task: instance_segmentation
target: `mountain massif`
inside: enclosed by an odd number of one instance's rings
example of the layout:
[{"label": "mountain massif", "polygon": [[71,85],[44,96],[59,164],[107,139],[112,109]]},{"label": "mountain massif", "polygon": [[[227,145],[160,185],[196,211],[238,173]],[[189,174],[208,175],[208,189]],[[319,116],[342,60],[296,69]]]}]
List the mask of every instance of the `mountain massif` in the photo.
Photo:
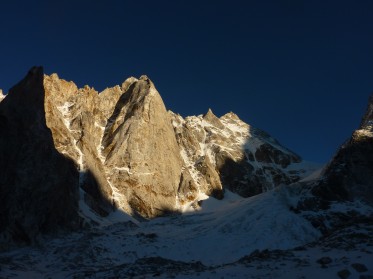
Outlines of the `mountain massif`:
[{"label": "mountain massif", "polygon": [[[41,236],[63,231],[68,232],[99,227],[118,213],[125,216],[135,232],[141,222],[161,216],[177,216],[185,212],[198,212],[214,203],[216,210],[195,216],[193,229],[186,234],[195,235],[193,247],[198,251],[200,239],[216,237],[214,227],[223,239],[233,237],[240,240],[238,231],[242,231],[241,249],[247,244],[246,234],[257,230],[251,226],[256,223],[262,229],[250,246],[244,249],[284,247],[302,245],[358,222],[372,225],[373,184],[373,97],[370,98],[367,111],[358,130],[340,147],[327,165],[321,169],[318,165],[307,162],[266,133],[245,123],[231,112],[218,118],[210,109],[205,115],[183,117],[166,109],[161,97],[151,80],[146,76],[128,78],[121,84],[100,92],[88,86],[79,89],[74,83],[59,78],[56,74],[44,75],[42,67],[33,67],[26,76],[5,95],[0,92],[0,249],[7,249],[14,243],[36,243]],[[259,241],[270,231],[276,232],[285,244]],[[353,206],[356,202],[365,204],[369,210],[364,213],[357,212]],[[352,207],[348,212],[336,211],[336,204]],[[144,234],[142,230],[136,237],[153,238],[152,234]],[[212,213],[216,218],[206,218]],[[168,235],[167,241],[176,236]],[[179,223],[180,219],[169,219]]]},{"label": "mountain massif", "polygon": [[[219,118],[210,110],[204,115],[184,118],[166,109],[161,97],[149,77],[129,78],[122,85],[105,89],[101,94],[88,86],[80,89],[73,83],[61,79],[55,74],[45,75],[41,67],[34,67],[22,81],[10,90],[0,107],[1,127],[1,169],[2,217],[13,219],[1,222],[2,230],[13,233],[16,228],[28,235],[30,230],[29,226],[37,226],[32,231],[51,226],[48,220],[43,225],[44,219],[60,220],[59,225],[75,226],[79,221],[78,215],[84,218],[77,207],[79,199],[101,216],[106,216],[115,210],[120,209],[133,216],[151,218],[170,213],[197,209],[201,200],[209,196],[219,199],[224,198],[224,190],[228,189],[244,197],[252,196],[282,184],[289,184],[300,180],[313,170],[297,155],[284,147],[268,134],[243,122],[232,112]],[[38,208],[45,203],[52,203],[54,211]],[[25,199],[36,206],[30,205],[26,208],[17,208]],[[28,215],[38,215],[42,220],[30,221]],[[38,198],[30,199],[24,188]],[[67,213],[75,218],[64,219]],[[41,213],[35,214],[34,209]]]}]

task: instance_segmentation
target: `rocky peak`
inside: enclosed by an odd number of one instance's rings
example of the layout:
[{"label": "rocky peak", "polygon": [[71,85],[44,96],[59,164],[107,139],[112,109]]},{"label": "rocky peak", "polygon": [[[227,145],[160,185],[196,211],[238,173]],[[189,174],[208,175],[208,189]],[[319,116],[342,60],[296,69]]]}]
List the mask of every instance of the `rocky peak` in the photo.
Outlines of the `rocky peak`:
[{"label": "rocky peak", "polygon": [[139,80],[150,81],[150,80],[147,75],[144,75],[140,76]]},{"label": "rocky peak", "polygon": [[130,77],[128,78],[123,82],[121,86],[121,90],[124,92],[127,91],[130,85],[135,82],[139,80],[133,77]]},{"label": "rocky peak", "polygon": [[44,96],[43,91],[43,67],[33,67],[28,73],[24,79],[12,88],[8,92],[9,97],[12,92],[10,99],[12,99],[12,103],[19,105],[18,111],[20,109],[25,109],[29,113],[34,114],[30,110],[38,109],[38,111],[42,111],[43,109]]},{"label": "rocky peak", "polygon": [[223,129],[224,128],[223,124],[222,124],[217,116],[215,116],[215,115],[210,108],[209,108],[207,113],[203,116],[203,120],[204,120],[219,128],[219,129]]},{"label": "rocky peak", "polygon": [[234,121],[240,121],[242,122],[240,118],[234,113],[232,112],[228,112],[230,113],[227,113],[221,117],[222,120],[229,121],[229,120]]},{"label": "rocky peak", "polygon": [[324,200],[351,200],[358,199],[373,205],[373,174],[372,170],[373,166],[373,125],[372,121],[373,113],[373,97],[371,96],[369,100],[368,107],[363,119],[360,127],[352,135],[350,139],[341,146],[324,171],[324,175],[314,188],[313,193]]},{"label": "rocky peak", "polygon": [[[106,125],[102,141],[102,154],[106,159],[105,164],[117,173],[112,175],[114,185],[122,192],[127,193],[127,200],[131,207],[144,216],[151,217],[176,210],[176,199],[182,172],[182,162],[169,116],[162,100],[154,85],[145,75],[138,80],[131,84],[128,89],[119,99]],[[118,178],[118,173],[123,174]]]}]

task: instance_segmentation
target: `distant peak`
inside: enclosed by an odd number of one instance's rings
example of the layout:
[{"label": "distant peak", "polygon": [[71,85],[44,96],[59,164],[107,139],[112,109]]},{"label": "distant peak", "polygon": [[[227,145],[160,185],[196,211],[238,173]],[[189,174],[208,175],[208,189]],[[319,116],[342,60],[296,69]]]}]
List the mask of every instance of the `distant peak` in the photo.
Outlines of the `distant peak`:
[{"label": "distant peak", "polygon": [[230,112],[228,113],[227,113],[220,118],[221,119],[230,119],[237,120],[241,120],[235,113],[231,112]]},{"label": "distant peak", "polygon": [[149,80],[148,76],[147,75],[143,75],[138,79],[141,80],[146,80],[144,81]]},{"label": "distant peak", "polygon": [[29,71],[29,73],[27,74],[38,75],[43,74],[44,70],[43,72],[43,67],[41,66],[33,66]]},{"label": "distant peak", "polygon": [[224,127],[224,126],[220,121],[218,117],[214,114],[210,108],[209,108],[207,113],[204,116],[203,114],[203,119],[208,122],[221,129],[225,128]]},{"label": "distant peak", "polygon": [[137,81],[138,81],[138,79],[134,77],[130,77],[128,78],[122,83],[121,88],[122,92],[128,91],[127,90],[130,86],[133,83]]},{"label": "distant peak", "polygon": [[207,112],[204,116],[205,117],[209,116],[213,116],[216,117],[216,116],[211,109],[210,107]]},{"label": "distant peak", "polygon": [[[60,79],[57,73],[53,73],[50,75],[49,76],[50,78],[55,79]],[[47,76],[49,75],[45,75],[46,76]]]}]

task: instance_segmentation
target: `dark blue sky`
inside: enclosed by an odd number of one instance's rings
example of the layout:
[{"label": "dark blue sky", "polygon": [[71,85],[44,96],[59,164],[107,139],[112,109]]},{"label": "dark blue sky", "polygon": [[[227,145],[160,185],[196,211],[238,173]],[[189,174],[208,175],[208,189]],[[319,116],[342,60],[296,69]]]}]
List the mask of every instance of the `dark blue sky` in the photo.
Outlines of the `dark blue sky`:
[{"label": "dark blue sky", "polygon": [[46,73],[57,72],[63,79],[72,80],[80,86],[88,84],[99,90],[121,83],[126,77],[146,74],[152,79],[162,96],[168,108],[184,116],[205,113],[209,107],[219,116],[232,110],[249,124],[267,131],[282,143],[308,160],[326,162],[359,124],[366,107],[368,97],[373,91],[373,1],[304,1],[299,0],[257,1],[102,1],[85,0],[63,1],[37,1],[10,1],[0,4],[0,88],[6,91],[23,77],[32,65],[43,65]]}]

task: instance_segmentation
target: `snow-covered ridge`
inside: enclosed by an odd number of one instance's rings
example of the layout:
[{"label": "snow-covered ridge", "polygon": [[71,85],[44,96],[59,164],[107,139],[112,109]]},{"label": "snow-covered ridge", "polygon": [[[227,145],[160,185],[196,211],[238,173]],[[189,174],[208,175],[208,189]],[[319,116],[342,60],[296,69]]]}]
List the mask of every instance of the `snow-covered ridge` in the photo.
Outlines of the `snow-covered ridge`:
[{"label": "snow-covered ridge", "polygon": [[[233,113],[229,113],[217,118],[210,109],[205,115],[191,116],[183,118],[179,115],[170,112],[172,124],[179,142],[180,153],[188,170],[199,190],[204,192],[205,184],[210,183],[204,180],[206,174],[204,173],[209,164],[215,172],[215,176],[221,179],[230,175],[223,183],[226,184],[236,180],[233,184],[238,186],[231,186],[244,195],[253,195],[247,192],[244,188],[257,187],[253,192],[259,193],[273,188],[281,184],[290,184],[306,177],[318,169],[319,165],[302,161],[300,157],[281,145],[273,138],[263,131],[252,127],[241,120]],[[230,168],[234,167],[240,173],[240,177],[232,177]],[[260,183],[254,180],[250,183],[250,178],[259,177]],[[227,160],[232,162],[230,166],[225,166]],[[206,167],[201,169],[201,164]]]}]

